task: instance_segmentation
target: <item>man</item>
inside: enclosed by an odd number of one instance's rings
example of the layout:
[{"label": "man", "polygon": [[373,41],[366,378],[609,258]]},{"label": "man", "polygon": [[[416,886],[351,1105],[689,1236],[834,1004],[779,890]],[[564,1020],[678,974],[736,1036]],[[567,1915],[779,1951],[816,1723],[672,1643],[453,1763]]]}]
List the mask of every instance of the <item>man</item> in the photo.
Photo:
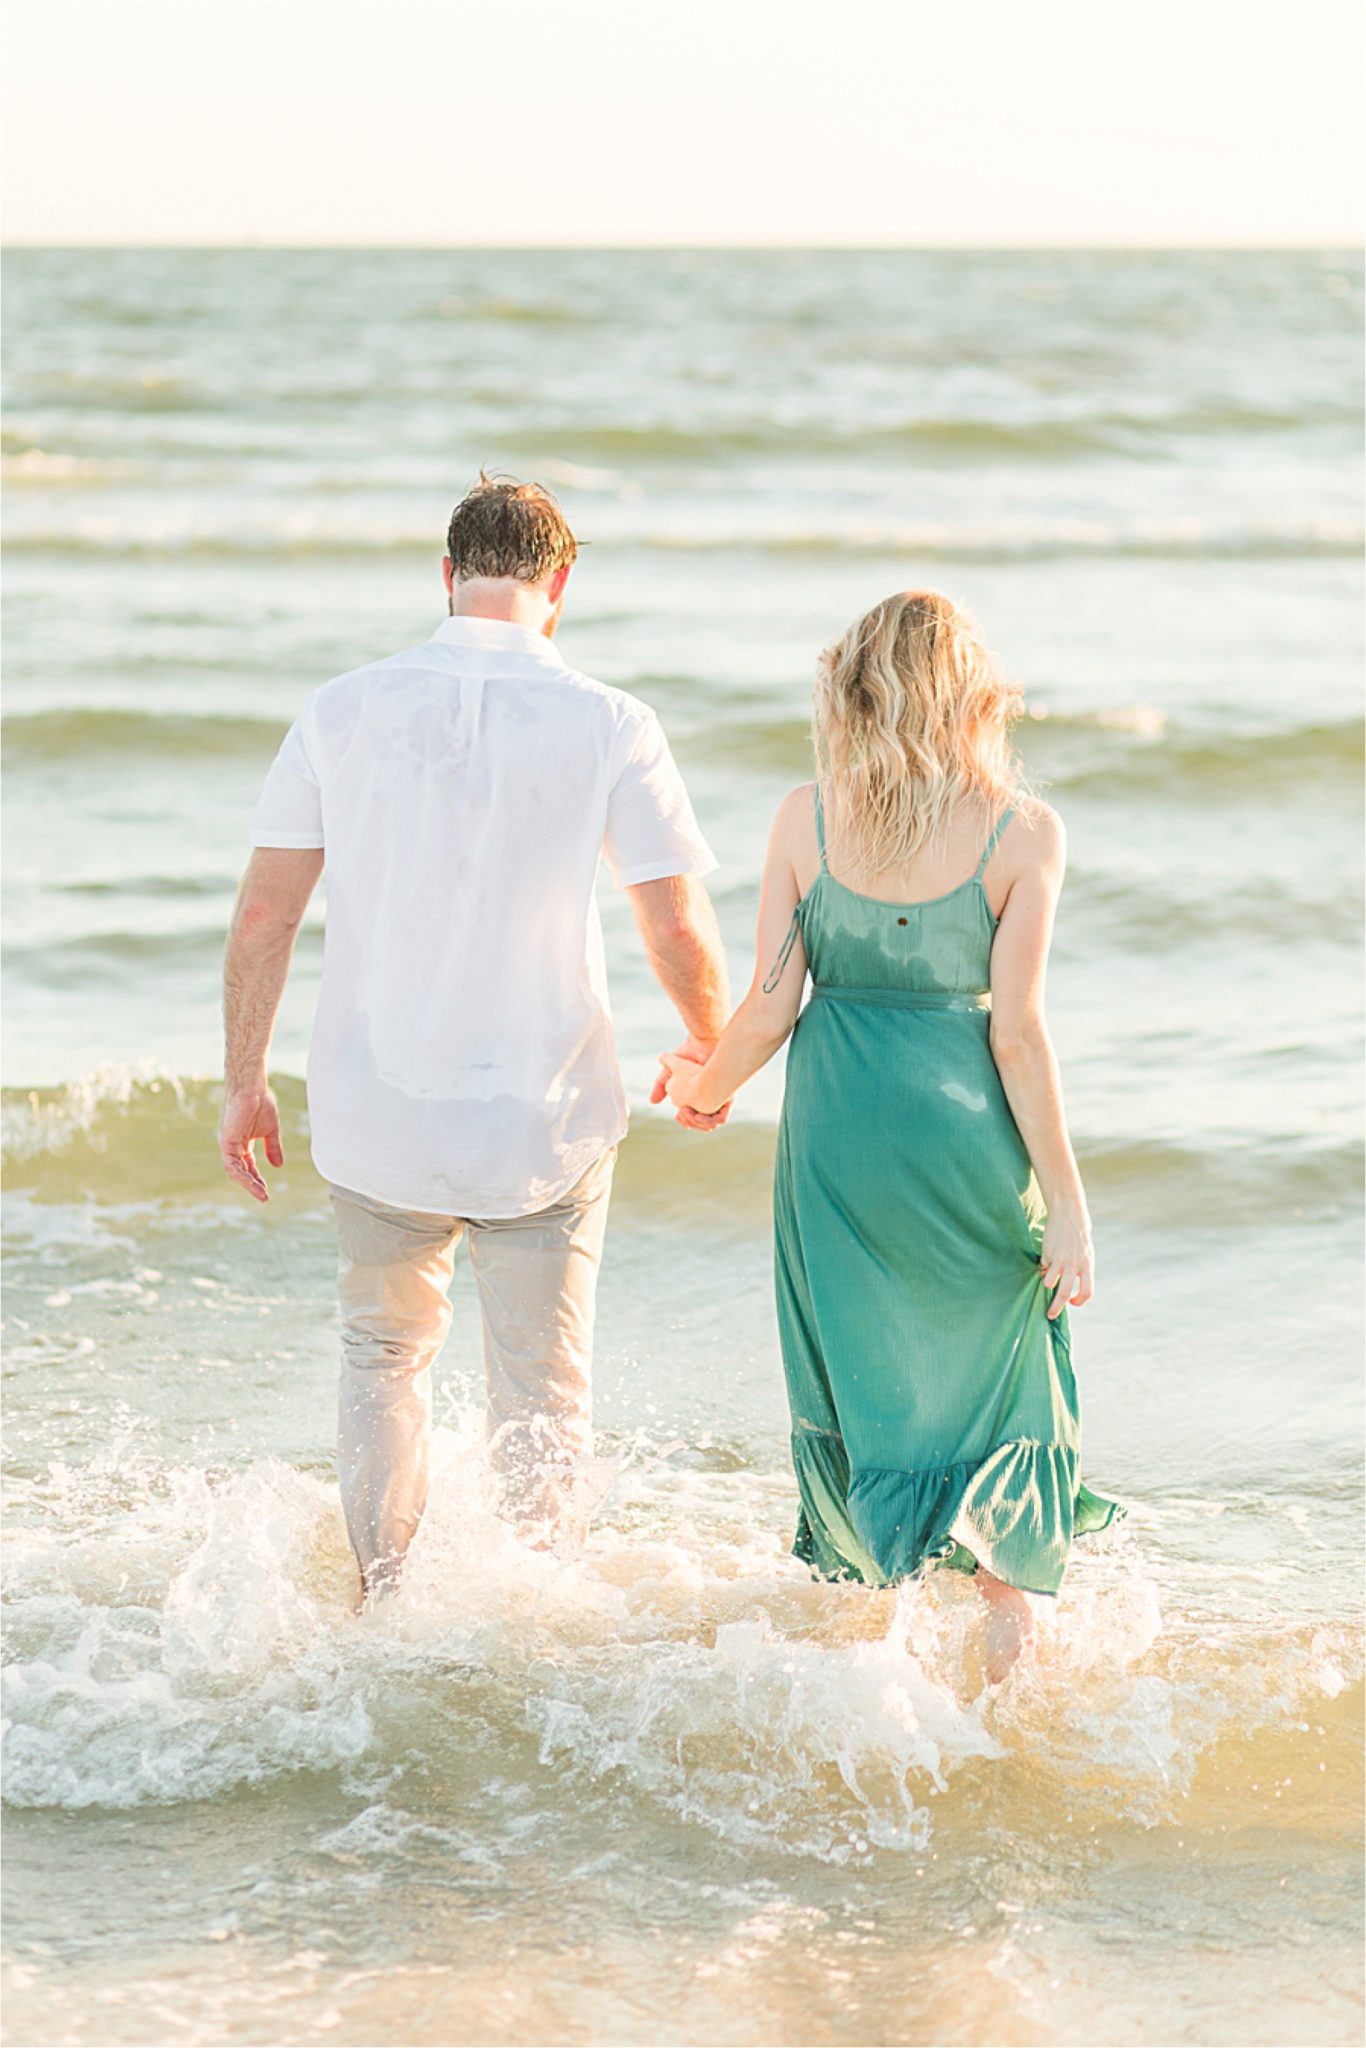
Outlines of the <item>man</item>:
[{"label": "man", "polygon": [[306,1070],[313,1156],[329,1187],[340,1239],[339,1286],[343,1325],[338,1466],[343,1505],[366,1599],[393,1589],[426,1504],[431,1367],[450,1325],[448,1290],[457,1242],[466,1233],[484,1327],[488,1431],[506,1510],[525,1524],[552,1525],[589,1436],[592,1322],[613,1163],[628,1118],[612,1035],[595,887],[600,855],[629,895],[653,970],[683,1019],[686,1052],[705,1058],[728,1016],[726,972],[713,909],[698,877],[715,867],[655,714],[642,702],[569,669],[552,644],[577,546],[563,514],[545,489],[482,476],[451,517],[444,568],[449,614],[428,643],[331,680],[309,697],[271,767],[252,822],[253,852],[239,890],[225,961],[226,1099],[219,1143],[225,1170],[259,1201],[269,1197],[253,1148],[282,1165],[279,1114],[266,1074],[269,1044],[297,928],[325,861],[329,884],[324,969]]}]

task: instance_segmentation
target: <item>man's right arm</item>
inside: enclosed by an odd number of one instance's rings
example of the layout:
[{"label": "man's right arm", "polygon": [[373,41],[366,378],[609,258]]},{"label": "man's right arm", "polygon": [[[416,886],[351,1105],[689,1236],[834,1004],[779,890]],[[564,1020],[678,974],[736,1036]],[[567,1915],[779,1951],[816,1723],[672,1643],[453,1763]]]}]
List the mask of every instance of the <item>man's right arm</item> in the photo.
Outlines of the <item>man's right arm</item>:
[{"label": "man's right arm", "polygon": [[[713,904],[697,876],[685,874],[628,886],[627,892],[652,968],[678,1012],[689,1037],[677,1050],[686,1057],[705,1061],[728,1021],[730,1006],[726,960]],[[712,1129],[725,1119],[728,1109],[711,1118],[689,1111],[680,1112],[679,1120],[695,1128]],[[661,1072],[650,1097],[656,1104],[664,1099],[666,1076]]]}]

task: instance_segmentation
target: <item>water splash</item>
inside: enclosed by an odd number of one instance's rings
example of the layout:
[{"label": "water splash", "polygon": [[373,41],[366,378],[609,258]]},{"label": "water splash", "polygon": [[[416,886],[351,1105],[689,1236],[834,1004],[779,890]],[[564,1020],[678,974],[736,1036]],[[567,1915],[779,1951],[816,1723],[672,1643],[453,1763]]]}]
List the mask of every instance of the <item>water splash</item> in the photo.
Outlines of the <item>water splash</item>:
[{"label": "water splash", "polygon": [[97,1470],[50,1469],[11,1541],[5,1790],[19,1806],[120,1807],[215,1797],[301,1773],[353,1772],[359,1788],[413,1756],[477,1743],[511,1775],[524,1774],[528,1748],[563,1795],[663,1810],[732,1844],[839,1863],[881,1852],[923,1851],[960,1790],[988,1781],[1006,1798],[1012,1777],[1049,1800],[1156,1819],[1188,1794],[1203,1753],[1226,1733],[1289,1726],[1353,1677],[1344,1643],[1332,1630],[1274,1644],[1247,1631],[1219,1646],[1166,1633],[1136,1539],[1121,1533],[1098,1544],[1043,1620],[1038,1655],[993,1692],[981,1686],[981,1605],[972,1586],[946,1575],[892,1592],[816,1583],[785,1552],[786,1476],[679,1466],[641,1444],[599,1461],[587,1481],[596,1519],[557,1550],[528,1549],[495,1514],[478,1416],[463,1410],[435,1435],[433,1503],[399,1596],[362,1616],[334,1485],[272,1458],[233,1472],[147,1467],[135,1427]]}]

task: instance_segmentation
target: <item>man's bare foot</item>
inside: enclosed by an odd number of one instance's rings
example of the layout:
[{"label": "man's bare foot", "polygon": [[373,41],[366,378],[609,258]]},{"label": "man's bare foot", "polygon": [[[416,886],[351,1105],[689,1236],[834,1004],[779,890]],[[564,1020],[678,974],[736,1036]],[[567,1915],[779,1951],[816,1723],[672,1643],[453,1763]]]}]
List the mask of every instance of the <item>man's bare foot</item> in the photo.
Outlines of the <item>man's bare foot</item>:
[{"label": "man's bare foot", "polygon": [[359,1594],[355,1611],[362,1615],[371,1611],[380,1603],[396,1594],[401,1582],[401,1562],[390,1565],[370,1568],[368,1573],[364,1567],[359,1567]]}]

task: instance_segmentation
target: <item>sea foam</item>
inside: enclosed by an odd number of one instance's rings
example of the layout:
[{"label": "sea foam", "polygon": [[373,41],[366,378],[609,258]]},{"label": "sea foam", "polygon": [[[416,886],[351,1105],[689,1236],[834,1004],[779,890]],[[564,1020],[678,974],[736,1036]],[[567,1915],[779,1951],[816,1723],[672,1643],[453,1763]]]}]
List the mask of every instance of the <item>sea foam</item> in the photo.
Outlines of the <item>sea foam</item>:
[{"label": "sea foam", "polygon": [[993,1797],[1156,1821],[1188,1797],[1204,1752],[1226,1735],[1304,1728],[1308,1702],[1328,1700],[1354,1677],[1348,1646],[1331,1630],[1283,1640],[1169,1636],[1136,1537],[1116,1531],[1077,1562],[1060,1602],[1042,1611],[1037,1652],[996,1689],[982,1684],[982,1605],[971,1584],[946,1574],[890,1592],[817,1582],[786,1551],[780,1528],[786,1475],[692,1469],[636,1445],[587,1473],[588,1526],[558,1549],[530,1549],[495,1515],[478,1416],[463,1410],[436,1432],[432,1504],[398,1596],[361,1615],[334,1484],[272,1458],[229,1471],[137,1469],[138,1442],[96,1470],[52,1469],[10,1543],[10,1664],[5,1675],[5,1794],[18,1806],[120,1808],[218,1797],[302,1773],[352,1773],[357,1791],[382,1783],[404,1759],[479,1746],[491,1771],[524,1776],[529,1744],[553,1793],[650,1806],[733,1844],[835,1862],[924,1849],[959,1797],[993,1784]]}]

